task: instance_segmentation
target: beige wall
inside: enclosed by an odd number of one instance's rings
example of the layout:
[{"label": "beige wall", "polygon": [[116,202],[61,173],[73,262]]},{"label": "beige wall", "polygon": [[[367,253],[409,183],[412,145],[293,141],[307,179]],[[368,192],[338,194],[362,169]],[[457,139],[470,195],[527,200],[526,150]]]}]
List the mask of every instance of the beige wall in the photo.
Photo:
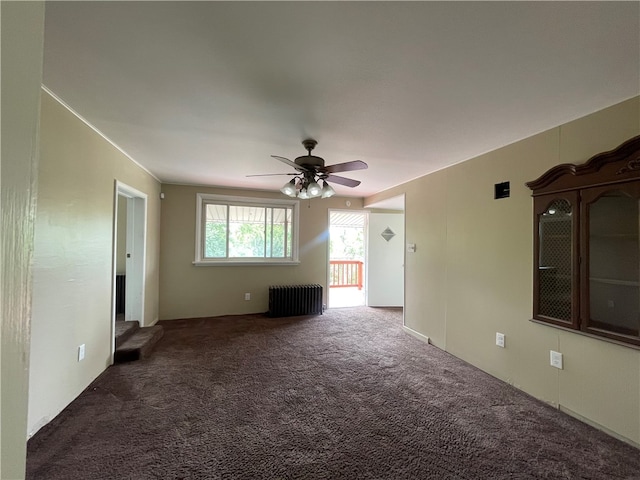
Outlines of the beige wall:
[{"label": "beige wall", "polygon": [[[39,173],[39,194],[37,214],[33,271],[33,294],[28,432],[32,434],[56,415],[110,364],[112,327],[113,232],[115,181],[120,181],[148,195],[145,313],[143,325],[150,325],[158,319],[160,184],[47,93],[43,91],[41,119],[41,157]],[[77,347],[86,344],[86,358],[81,362],[77,362]]]},{"label": "beige wall", "polygon": [[1,253],[1,321],[0,364],[1,368],[0,403],[0,479],[24,479],[25,470],[27,415],[29,340],[31,291],[30,263],[32,258],[34,241],[34,212],[36,193],[36,175],[38,144],[38,122],[40,106],[40,85],[42,77],[42,65],[44,22],[44,4],[40,2],[0,2],[2,55],[1,94],[2,107],[1,112],[2,135],[1,158],[1,225],[0,229]]},{"label": "beige wall", "polygon": [[[417,244],[416,253],[406,253],[406,288],[405,321],[408,327],[430,338],[433,344],[527,392],[635,444],[640,444],[640,350],[614,344],[532,322],[532,250],[533,228],[531,191],[523,184],[538,177],[551,167],[560,163],[582,163],[595,154],[611,149],[640,132],[640,100],[635,98],[471,160],[421,178],[366,199],[365,205],[405,192],[406,242]],[[507,199],[493,200],[493,185],[510,180],[511,196]],[[564,354],[564,371],[549,366],[551,348]],[[495,332],[506,334],[506,348],[495,347]]]},{"label": "beige wall", "polygon": [[[163,185],[162,190],[166,197],[162,201],[160,301],[160,319],[192,318],[221,315],[266,312],[268,308],[268,286],[275,284],[322,284],[326,303],[328,252],[328,208],[345,208],[345,198],[336,197],[301,201],[299,229],[300,243],[300,264],[289,266],[193,266],[195,249],[196,193],[209,193],[270,198],[284,198],[280,192],[264,192],[188,186]],[[351,209],[361,209],[362,200],[351,198]],[[251,301],[244,301],[244,293],[251,293]]]}]

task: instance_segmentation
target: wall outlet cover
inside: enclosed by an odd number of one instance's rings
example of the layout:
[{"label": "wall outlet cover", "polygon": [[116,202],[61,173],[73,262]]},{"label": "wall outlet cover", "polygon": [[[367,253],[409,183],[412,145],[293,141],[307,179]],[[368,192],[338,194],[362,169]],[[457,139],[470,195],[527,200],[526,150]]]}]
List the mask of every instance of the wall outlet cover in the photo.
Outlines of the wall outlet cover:
[{"label": "wall outlet cover", "polygon": [[550,365],[554,367],[559,369],[563,369],[563,354],[552,350],[550,352]]},{"label": "wall outlet cover", "polygon": [[503,348],[505,347],[505,335],[501,333],[497,332],[496,335],[496,345]]}]

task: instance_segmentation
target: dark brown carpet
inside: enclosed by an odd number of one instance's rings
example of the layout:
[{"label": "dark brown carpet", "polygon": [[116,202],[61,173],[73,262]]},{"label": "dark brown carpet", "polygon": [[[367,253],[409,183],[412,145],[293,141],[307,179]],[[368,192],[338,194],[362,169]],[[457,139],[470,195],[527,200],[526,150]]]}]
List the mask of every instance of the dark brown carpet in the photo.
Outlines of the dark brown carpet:
[{"label": "dark brown carpet", "polygon": [[640,479],[640,451],[575,420],[443,352],[402,332],[400,310],[361,308],[331,309],[321,316],[272,319],[258,315],[164,322],[165,334],[150,358],[109,368],[63,412],[29,441],[27,463],[28,479],[328,479]]}]

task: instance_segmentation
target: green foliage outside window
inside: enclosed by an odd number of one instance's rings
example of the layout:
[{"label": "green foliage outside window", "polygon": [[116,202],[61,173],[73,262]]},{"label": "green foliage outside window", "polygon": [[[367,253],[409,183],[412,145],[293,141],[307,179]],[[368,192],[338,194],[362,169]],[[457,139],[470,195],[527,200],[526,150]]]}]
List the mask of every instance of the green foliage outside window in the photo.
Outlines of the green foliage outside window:
[{"label": "green foliage outside window", "polygon": [[[291,245],[292,240],[290,219],[291,213],[290,209],[281,209],[269,207],[250,207],[251,216],[262,220],[249,220],[229,221],[228,230],[228,255],[227,251],[227,224],[226,219],[214,220],[206,220],[204,255],[207,258],[283,258],[292,256]],[[281,222],[273,219],[274,218],[282,218]]]},{"label": "green foliage outside window", "polygon": [[205,237],[205,257],[214,258],[222,258],[226,257],[226,223],[214,222],[206,222]]},{"label": "green foliage outside window", "polygon": [[330,258],[334,260],[364,260],[364,229],[361,227],[335,226],[331,226],[330,235]]}]

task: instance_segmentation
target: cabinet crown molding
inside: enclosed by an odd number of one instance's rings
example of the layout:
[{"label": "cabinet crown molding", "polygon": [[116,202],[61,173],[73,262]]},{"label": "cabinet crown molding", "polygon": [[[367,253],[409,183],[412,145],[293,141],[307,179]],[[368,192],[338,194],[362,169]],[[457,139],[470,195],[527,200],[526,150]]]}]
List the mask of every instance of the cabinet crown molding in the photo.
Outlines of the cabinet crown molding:
[{"label": "cabinet crown molding", "polygon": [[583,164],[561,164],[551,168],[537,179],[526,183],[527,187],[533,191],[533,196],[542,194],[560,192],[588,186],[604,185],[622,182],[640,178],[640,135],[628,140],[612,150],[596,154]]}]

